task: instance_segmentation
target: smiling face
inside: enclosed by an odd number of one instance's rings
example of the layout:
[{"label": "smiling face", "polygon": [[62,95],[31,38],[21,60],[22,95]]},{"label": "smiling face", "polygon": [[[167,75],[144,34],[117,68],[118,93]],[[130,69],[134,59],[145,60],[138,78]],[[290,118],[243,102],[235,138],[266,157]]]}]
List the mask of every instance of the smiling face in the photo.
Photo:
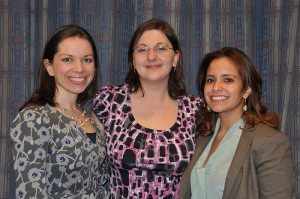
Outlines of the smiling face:
[{"label": "smiling face", "polygon": [[[173,50],[168,48],[173,48],[170,42],[167,38],[161,31],[157,30],[149,30],[144,32],[136,44],[135,49],[133,55],[133,64],[135,69],[139,75],[141,82],[148,82],[146,81],[155,82],[168,82],[169,75],[172,67],[176,67],[177,62],[179,57],[179,53]],[[165,48],[165,52],[163,49],[163,52],[158,49],[162,47]],[[146,52],[143,52],[143,49],[150,49]],[[156,48],[156,50],[153,49]]]},{"label": "smiling face", "polygon": [[56,95],[58,94],[66,96],[70,94],[73,95],[77,95],[81,93],[86,89],[93,79],[95,70],[95,66],[93,52],[92,48],[89,42],[85,39],[78,37],[71,37],[63,40],[58,46],[58,50],[54,57],[53,61],[51,64],[48,59],[44,59],[44,64],[46,68],[49,75],[54,77],[56,85]]},{"label": "smiling face", "polygon": [[226,116],[238,119],[242,117],[243,111],[244,100],[248,97],[251,92],[251,88],[247,88],[245,92],[242,91],[243,86],[243,82],[241,77],[238,71],[237,66],[231,59],[224,57],[218,58],[212,61],[207,69],[206,80],[204,87],[204,91],[205,99],[209,107],[215,112],[219,113],[220,117],[226,115]]}]

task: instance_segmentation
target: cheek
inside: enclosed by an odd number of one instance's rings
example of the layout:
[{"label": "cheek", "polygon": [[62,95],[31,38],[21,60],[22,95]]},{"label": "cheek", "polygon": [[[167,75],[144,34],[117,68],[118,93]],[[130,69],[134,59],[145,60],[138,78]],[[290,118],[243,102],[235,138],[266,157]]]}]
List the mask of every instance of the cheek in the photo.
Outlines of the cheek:
[{"label": "cheek", "polygon": [[172,59],[166,58],[162,58],[162,60],[164,63],[168,63],[172,66],[176,66],[177,62],[174,56]]},{"label": "cheek", "polygon": [[96,70],[94,69],[95,70],[91,70],[89,73],[89,82],[90,82],[94,79]]},{"label": "cheek", "polygon": [[141,62],[141,60],[145,60],[140,57],[142,56],[138,56],[134,53],[132,58],[132,62],[134,66]]},{"label": "cheek", "polygon": [[208,100],[209,102],[209,96],[208,98],[209,94],[208,96],[209,92],[209,90],[205,85],[204,90],[204,97],[207,103]]},{"label": "cheek", "polygon": [[206,94],[205,96],[205,102],[206,100],[207,104],[210,104],[210,100],[208,96]]},{"label": "cheek", "polygon": [[132,60],[133,66],[137,67],[136,66],[142,65],[145,59],[143,59],[140,57],[133,57],[133,62]]},{"label": "cheek", "polygon": [[210,90],[208,86],[205,85],[203,90],[205,97],[209,92]]}]

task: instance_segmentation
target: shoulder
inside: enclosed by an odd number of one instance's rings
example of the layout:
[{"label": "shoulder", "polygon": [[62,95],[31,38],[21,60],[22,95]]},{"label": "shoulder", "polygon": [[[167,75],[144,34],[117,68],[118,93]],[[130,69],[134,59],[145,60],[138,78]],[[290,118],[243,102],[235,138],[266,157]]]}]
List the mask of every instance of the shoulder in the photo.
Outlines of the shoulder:
[{"label": "shoulder", "polygon": [[42,115],[49,117],[50,114],[56,114],[57,112],[57,111],[53,106],[52,108],[49,104],[43,106],[35,105],[26,107],[19,112],[16,118],[18,118],[23,119],[28,121],[33,120],[34,120]]},{"label": "shoulder", "polygon": [[125,85],[112,85],[104,86],[98,90],[98,91],[94,99],[93,100],[93,107],[97,107],[100,106],[105,105],[109,106],[112,102],[117,102],[115,103],[123,102],[129,94],[129,92],[127,84],[123,84]]},{"label": "shoulder", "polygon": [[203,103],[203,101],[200,97],[192,95],[187,94],[187,95],[180,96],[179,99],[183,101],[186,105],[189,104],[193,104],[197,106],[198,106]]},{"label": "shoulder", "polygon": [[122,84],[124,85],[107,85],[102,87],[98,90],[97,94],[109,93],[113,93],[126,92],[128,91],[128,87],[127,84]]},{"label": "shoulder", "polygon": [[290,144],[290,142],[286,134],[276,129],[266,125],[267,124],[259,123],[252,129],[253,133],[253,139],[252,143],[254,147],[255,146],[259,148],[268,147],[273,147],[277,145],[285,145],[289,146]]},{"label": "shoulder", "polygon": [[[55,122],[53,121],[58,120],[58,115],[57,117],[58,112],[55,108],[48,105],[44,105],[46,106],[32,106],[26,107],[20,111],[16,117],[11,124],[10,129],[11,134],[10,135],[13,140],[18,141],[21,135],[22,137],[26,136],[29,134],[34,137],[38,137],[40,136],[49,138],[48,134],[49,132],[47,128],[45,127],[49,126],[49,124]],[[28,132],[38,132],[33,134]]]},{"label": "shoulder", "polygon": [[287,138],[287,136],[282,132],[265,124],[261,123],[258,123],[253,130],[255,138],[256,137],[262,139],[267,139],[274,136],[278,137]]},{"label": "shoulder", "polygon": [[95,97],[94,100],[101,100],[106,99],[110,101],[111,100],[110,98],[114,96],[119,94],[124,95],[125,95],[129,92],[127,84],[123,84],[125,85],[109,85],[101,87],[97,92]]},{"label": "shoulder", "polygon": [[199,107],[203,106],[203,104],[204,104],[202,99],[196,96],[190,95],[179,96],[179,102],[181,105],[180,107],[187,113],[191,113],[195,115],[199,110]]}]

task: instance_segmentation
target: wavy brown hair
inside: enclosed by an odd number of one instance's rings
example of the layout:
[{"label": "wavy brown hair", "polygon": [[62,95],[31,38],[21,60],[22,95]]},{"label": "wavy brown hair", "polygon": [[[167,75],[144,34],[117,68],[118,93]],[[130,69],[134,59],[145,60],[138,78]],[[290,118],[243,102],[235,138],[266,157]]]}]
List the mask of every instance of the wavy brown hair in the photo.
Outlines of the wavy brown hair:
[{"label": "wavy brown hair", "polygon": [[[200,97],[205,100],[204,93],[204,88],[206,81],[207,70],[213,60],[224,57],[228,58],[236,64],[239,73],[241,77],[243,83],[242,92],[245,92],[249,86],[252,90],[252,91],[246,101],[248,107],[246,112],[244,112],[243,118],[245,122],[245,126],[244,129],[248,129],[254,127],[257,123],[261,122],[271,127],[275,128],[279,126],[279,116],[275,113],[267,113],[268,108],[267,107],[262,100],[262,80],[261,76],[250,59],[245,53],[240,50],[236,48],[230,47],[225,47],[220,50],[209,53],[205,55],[200,64],[197,75],[197,82],[198,90]],[[201,106],[203,107],[199,107],[199,113],[197,119],[201,125],[198,125],[198,134],[205,136],[211,135],[213,133],[218,114],[212,111],[208,112],[206,106]]]},{"label": "wavy brown hair", "polygon": [[38,87],[33,93],[31,97],[21,106],[20,110],[27,106],[34,105],[38,105],[42,106],[43,105],[48,104],[52,106],[56,106],[54,100],[56,89],[56,85],[54,77],[49,75],[43,62],[44,59],[48,59],[50,63],[52,63],[55,55],[57,53],[59,44],[64,40],[71,37],[79,37],[87,40],[90,44],[92,48],[95,64],[95,71],[94,78],[84,92],[79,94],[77,100],[77,104],[82,104],[86,102],[94,96],[97,90],[98,80],[98,72],[99,63],[97,49],[93,39],[89,33],[83,28],[79,26],[73,25],[66,25],[61,27],[53,33],[46,43],[44,49],[41,61],[39,67],[39,78]]}]

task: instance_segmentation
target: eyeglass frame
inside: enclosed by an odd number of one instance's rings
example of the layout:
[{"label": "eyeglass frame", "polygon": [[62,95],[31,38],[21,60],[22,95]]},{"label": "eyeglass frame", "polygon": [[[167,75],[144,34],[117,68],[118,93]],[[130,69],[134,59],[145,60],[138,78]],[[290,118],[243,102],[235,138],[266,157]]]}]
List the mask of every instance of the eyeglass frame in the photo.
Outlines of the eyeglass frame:
[{"label": "eyeglass frame", "polygon": [[[148,46],[143,44],[139,45],[134,48],[135,52],[137,52],[139,54],[143,55],[147,55],[151,50],[158,55],[161,55],[167,52],[168,50],[173,49],[173,47],[169,47],[168,44],[161,43],[163,44],[158,44],[152,48],[148,47]],[[165,50],[159,50],[159,47],[165,47]],[[138,51],[138,48],[141,48],[145,51]]]}]

